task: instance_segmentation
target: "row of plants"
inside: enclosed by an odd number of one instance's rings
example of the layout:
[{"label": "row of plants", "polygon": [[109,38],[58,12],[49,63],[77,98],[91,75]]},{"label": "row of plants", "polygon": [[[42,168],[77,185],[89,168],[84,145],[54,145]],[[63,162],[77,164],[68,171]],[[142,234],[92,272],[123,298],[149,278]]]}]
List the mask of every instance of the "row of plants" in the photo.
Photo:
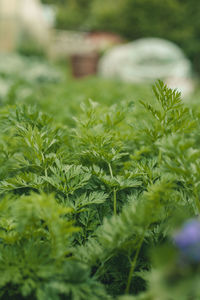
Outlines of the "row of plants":
[{"label": "row of plants", "polygon": [[[169,89],[161,82],[157,82],[153,89],[154,101],[132,101],[128,100],[106,103],[87,101],[80,101],[80,107],[69,105],[69,112],[66,118],[56,116],[52,113],[45,113],[44,107],[25,104],[16,101],[13,93],[12,102],[2,102],[0,110],[0,294],[1,299],[36,299],[41,300],[78,299],[158,300],[199,299],[199,264],[200,226],[199,213],[200,173],[199,166],[200,154],[199,147],[200,137],[199,133],[200,117],[198,110],[190,109],[183,104],[179,91]],[[51,111],[46,101],[46,112]],[[54,99],[55,109],[59,99]]]},{"label": "row of plants", "polygon": [[37,57],[33,57],[29,58],[16,53],[8,54],[0,53],[0,60],[1,61],[0,68],[0,106],[7,104],[13,104],[18,102],[23,103],[27,103],[28,99],[31,103],[31,99],[35,98],[35,93],[41,88],[47,87],[51,87],[51,85],[61,83],[64,78],[63,74],[59,68],[43,59]]}]

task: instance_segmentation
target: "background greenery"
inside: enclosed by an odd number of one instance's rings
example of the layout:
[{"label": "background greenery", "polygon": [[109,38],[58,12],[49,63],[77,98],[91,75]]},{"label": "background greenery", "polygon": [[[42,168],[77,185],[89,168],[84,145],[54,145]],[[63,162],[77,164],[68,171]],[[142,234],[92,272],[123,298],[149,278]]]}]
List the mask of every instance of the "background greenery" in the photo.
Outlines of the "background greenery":
[{"label": "background greenery", "polygon": [[178,44],[190,59],[196,71],[200,72],[200,13],[198,0],[138,0],[107,0],[102,4],[102,0],[59,0],[55,1],[47,0],[42,0],[46,3],[50,3],[57,6],[57,17],[56,26],[61,29],[80,30],[87,30],[92,31],[96,30],[113,32],[121,35],[128,39],[132,40],[144,37],[158,37],[168,39]]}]

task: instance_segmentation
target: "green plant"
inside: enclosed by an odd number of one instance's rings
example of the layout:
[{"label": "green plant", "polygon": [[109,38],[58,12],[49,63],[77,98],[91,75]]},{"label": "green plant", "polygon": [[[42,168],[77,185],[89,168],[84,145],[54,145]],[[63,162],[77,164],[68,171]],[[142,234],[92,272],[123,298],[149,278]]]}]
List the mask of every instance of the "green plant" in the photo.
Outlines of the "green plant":
[{"label": "green plant", "polygon": [[[191,278],[198,284],[199,269],[190,264],[186,265],[179,263],[179,253],[173,242],[174,231],[188,218],[194,218],[200,211],[199,196],[200,192],[199,151],[199,137],[200,113],[184,106],[179,92],[168,88],[161,82],[157,82],[153,88],[154,100],[149,102],[142,101],[133,103],[130,99],[108,105],[90,100],[81,104],[81,108],[75,108],[70,120],[70,107],[67,119],[54,118],[32,106],[15,104],[15,95],[11,105],[2,104],[0,111],[0,280],[0,294],[2,299],[76,299],[139,299],[148,300],[167,299],[167,289],[172,300],[189,299],[190,294],[196,300],[199,295],[196,290],[191,294],[193,284]],[[173,286],[170,280],[170,275],[175,278]],[[166,261],[170,262],[168,269]],[[173,264],[177,266],[176,271]]]}]

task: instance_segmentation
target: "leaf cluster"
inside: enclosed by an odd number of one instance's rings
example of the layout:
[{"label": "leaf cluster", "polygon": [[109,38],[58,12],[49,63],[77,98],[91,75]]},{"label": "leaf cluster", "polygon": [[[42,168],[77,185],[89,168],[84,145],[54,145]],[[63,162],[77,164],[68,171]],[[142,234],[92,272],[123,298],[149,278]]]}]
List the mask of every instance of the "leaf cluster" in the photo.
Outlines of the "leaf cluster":
[{"label": "leaf cluster", "polygon": [[[149,300],[166,299],[166,286],[174,292],[170,299],[186,299],[192,288],[191,278],[198,278],[198,272],[192,268],[181,273],[181,267],[176,275],[188,284],[179,285],[180,280],[172,286],[168,284],[167,277],[176,274],[174,269],[167,270],[165,260],[171,259],[171,267],[176,258],[172,255],[175,251],[170,238],[177,225],[176,220],[187,213],[187,217],[193,217],[200,213],[199,131],[200,117],[198,113],[184,106],[179,92],[168,88],[161,82],[157,82],[153,89],[155,99],[154,103],[123,101],[110,106],[102,105],[90,100],[81,106],[73,117],[73,123],[57,123],[54,118],[32,106],[24,105],[2,106],[0,113],[0,258],[0,294],[2,299],[78,299],[138,299]],[[166,243],[170,253],[158,251]],[[198,299],[198,293],[194,292],[193,299]],[[157,291],[154,286],[160,286]]]}]

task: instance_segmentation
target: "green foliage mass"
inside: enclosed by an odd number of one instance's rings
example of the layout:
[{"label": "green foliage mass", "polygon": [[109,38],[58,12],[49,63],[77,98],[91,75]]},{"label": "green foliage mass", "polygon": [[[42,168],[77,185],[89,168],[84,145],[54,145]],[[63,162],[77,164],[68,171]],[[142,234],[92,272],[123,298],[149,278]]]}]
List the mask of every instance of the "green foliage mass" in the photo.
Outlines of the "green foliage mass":
[{"label": "green foliage mass", "polygon": [[[53,115],[54,108],[58,115],[57,101],[39,103],[35,106],[30,105],[31,100],[27,97],[27,104],[17,102],[13,95],[11,103],[2,101],[0,111],[0,295],[1,299],[24,299],[51,300],[72,299],[78,300],[95,299],[129,299],[158,300],[199,299],[199,267],[175,265],[178,252],[171,240],[172,232],[187,218],[199,215],[200,176],[199,163],[200,159],[199,140],[200,113],[184,105],[179,92],[168,88],[161,82],[157,82],[153,88],[154,100],[133,102],[127,99],[120,101],[100,104],[91,100],[81,102],[81,106],[77,107],[78,101],[63,109],[67,116],[60,112],[61,116]],[[44,106],[49,114],[44,112]]]}]

